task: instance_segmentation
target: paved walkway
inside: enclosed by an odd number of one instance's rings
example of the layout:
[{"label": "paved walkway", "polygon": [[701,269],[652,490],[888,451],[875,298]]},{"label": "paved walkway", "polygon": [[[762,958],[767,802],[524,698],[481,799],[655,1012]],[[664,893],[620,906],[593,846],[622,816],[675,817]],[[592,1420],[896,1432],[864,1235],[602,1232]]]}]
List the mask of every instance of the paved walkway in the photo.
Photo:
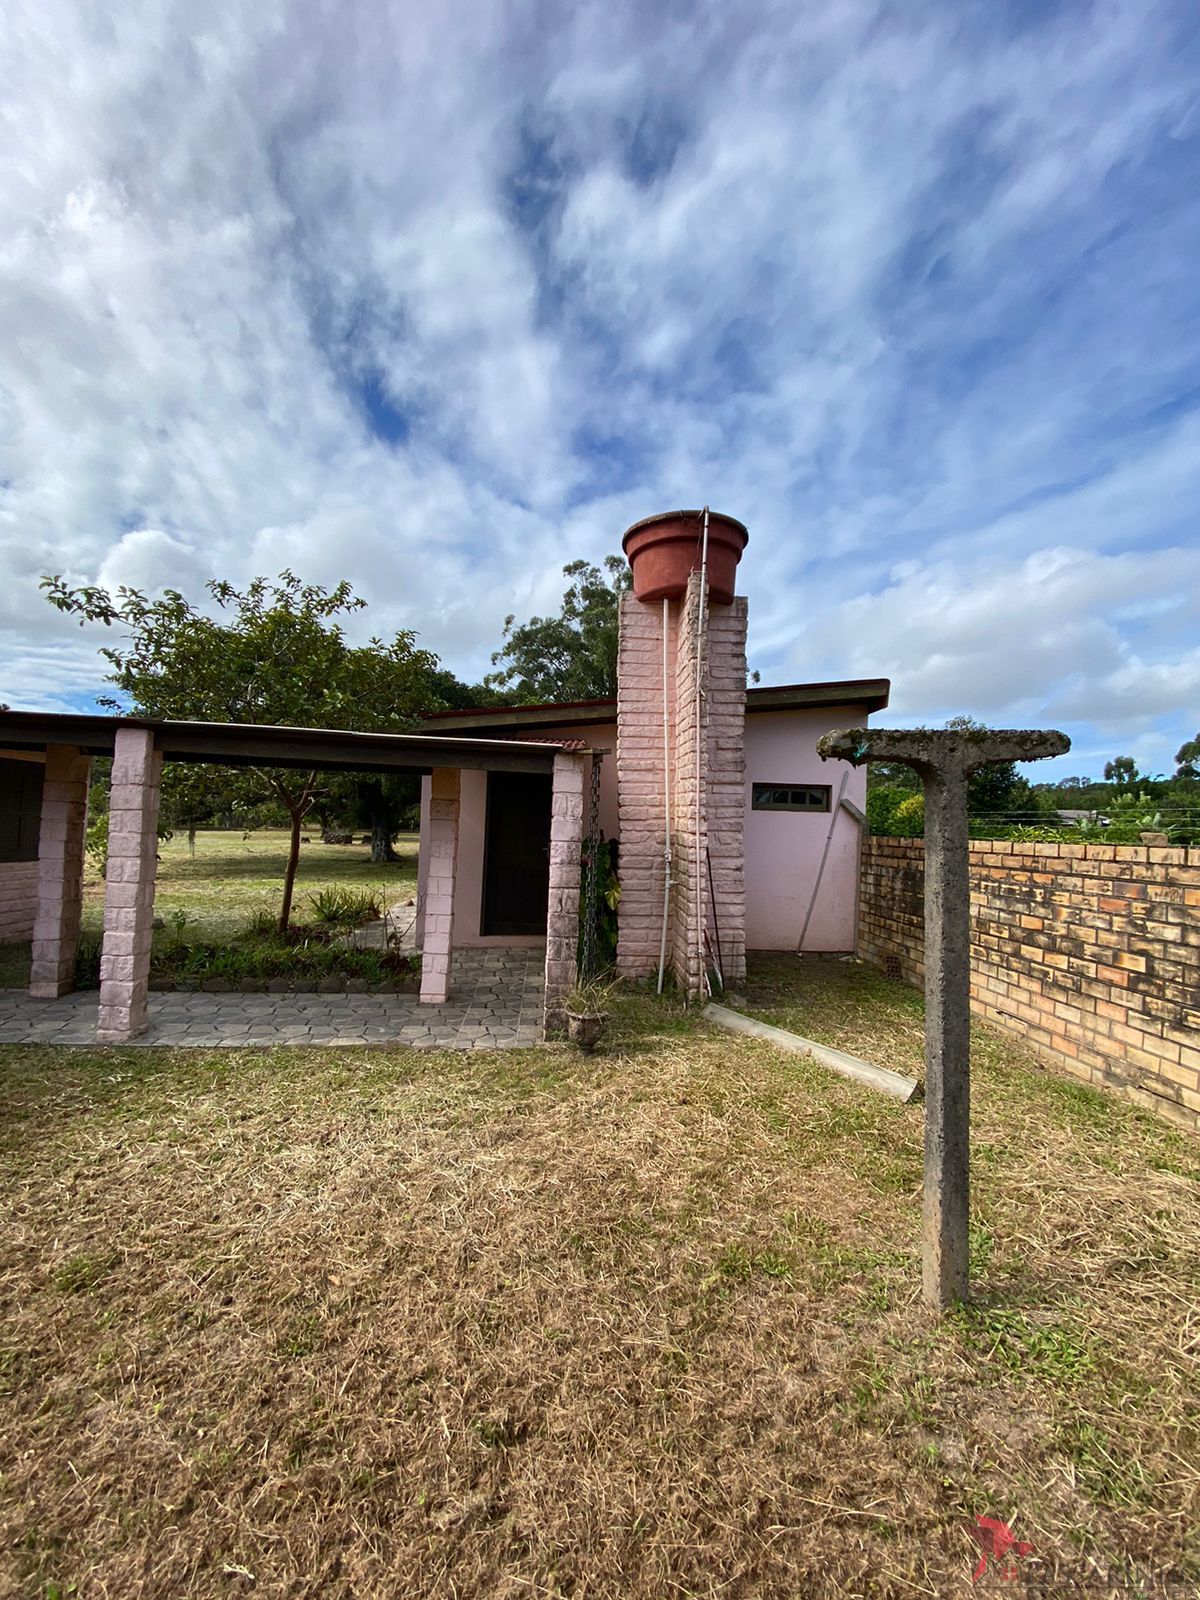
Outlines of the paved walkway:
[{"label": "paved walkway", "polygon": [[383,917],[364,923],[347,935],[345,942],[358,949],[386,949],[390,944],[402,950],[416,951],[416,929],[417,911],[415,900],[411,904],[407,901],[398,902],[387,909]]},{"label": "paved walkway", "polygon": [[[492,1049],[530,1046],[541,1042],[545,955],[543,949],[465,949],[454,954],[452,999],[442,1006],[422,1005],[416,996],[387,995],[151,993],[149,1032],[132,1043],[137,1046],[231,1046],[396,1044],[415,1048]],[[53,1001],[35,1000],[22,990],[0,990],[0,1042],[95,1046],[97,992],[74,993]]]}]

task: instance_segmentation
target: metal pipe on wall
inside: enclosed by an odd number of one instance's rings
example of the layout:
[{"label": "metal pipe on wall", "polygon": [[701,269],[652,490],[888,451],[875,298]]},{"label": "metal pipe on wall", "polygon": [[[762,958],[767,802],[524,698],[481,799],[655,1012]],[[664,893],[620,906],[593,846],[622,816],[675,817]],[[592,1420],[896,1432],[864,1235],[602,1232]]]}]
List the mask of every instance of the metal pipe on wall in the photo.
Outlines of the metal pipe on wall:
[{"label": "metal pipe on wall", "polygon": [[702,996],[709,989],[705,949],[704,875],[703,870],[704,857],[701,835],[705,806],[705,797],[702,791],[704,644],[708,597],[707,590],[707,571],[709,520],[709,508],[706,504],[703,515],[699,602],[696,627],[694,735],[695,741],[695,778],[696,800],[694,850],[695,855],[693,885],[697,911],[696,928],[696,953],[699,975],[699,989]]}]

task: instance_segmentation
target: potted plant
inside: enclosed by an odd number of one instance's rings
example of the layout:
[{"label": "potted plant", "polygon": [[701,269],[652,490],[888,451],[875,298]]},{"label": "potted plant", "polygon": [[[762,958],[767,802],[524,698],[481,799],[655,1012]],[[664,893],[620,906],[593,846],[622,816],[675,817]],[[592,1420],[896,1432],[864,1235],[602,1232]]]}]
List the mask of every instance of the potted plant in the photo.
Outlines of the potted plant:
[{"label": "potted plant", "polygon": [[566,998],[563,1008],[566,1021],[567,1036],[582,1052],[590,1054],[594,1052],[607,1027],[608,1019],[607,1007],[611,992],[610,985],[592,981],[577,985]]}]

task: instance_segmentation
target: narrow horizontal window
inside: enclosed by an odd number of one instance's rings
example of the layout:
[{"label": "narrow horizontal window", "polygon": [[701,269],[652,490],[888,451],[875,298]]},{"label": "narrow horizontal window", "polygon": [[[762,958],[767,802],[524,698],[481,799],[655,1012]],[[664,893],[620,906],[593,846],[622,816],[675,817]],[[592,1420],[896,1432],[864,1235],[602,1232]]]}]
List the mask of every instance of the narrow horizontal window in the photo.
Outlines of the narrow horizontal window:
[{"label": "narrow horizontal window", "polygon": [[826,785],[791,785],[767,783],[753,783],[752,788],[752,810],[829,812],[831,803],[831,787]]}]

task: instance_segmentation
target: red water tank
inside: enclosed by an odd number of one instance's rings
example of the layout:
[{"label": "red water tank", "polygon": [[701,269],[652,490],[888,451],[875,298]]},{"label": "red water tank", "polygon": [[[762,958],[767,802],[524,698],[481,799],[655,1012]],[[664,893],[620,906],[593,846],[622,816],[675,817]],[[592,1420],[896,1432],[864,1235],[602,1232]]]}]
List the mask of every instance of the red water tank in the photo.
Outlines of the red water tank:
[{"label": "red water tank", "polygon": [[[646,602],[679,598],[685,593],[691,572],[701,567],[703,511],[681,510],[651,516],[634,523],[623,536],[622,545],[632,569],[635,598]],[[734,598],[737,567],[749,537],[746,527],[734,518],[709,511],[707,570],[709,600],[728,605]]]}]

